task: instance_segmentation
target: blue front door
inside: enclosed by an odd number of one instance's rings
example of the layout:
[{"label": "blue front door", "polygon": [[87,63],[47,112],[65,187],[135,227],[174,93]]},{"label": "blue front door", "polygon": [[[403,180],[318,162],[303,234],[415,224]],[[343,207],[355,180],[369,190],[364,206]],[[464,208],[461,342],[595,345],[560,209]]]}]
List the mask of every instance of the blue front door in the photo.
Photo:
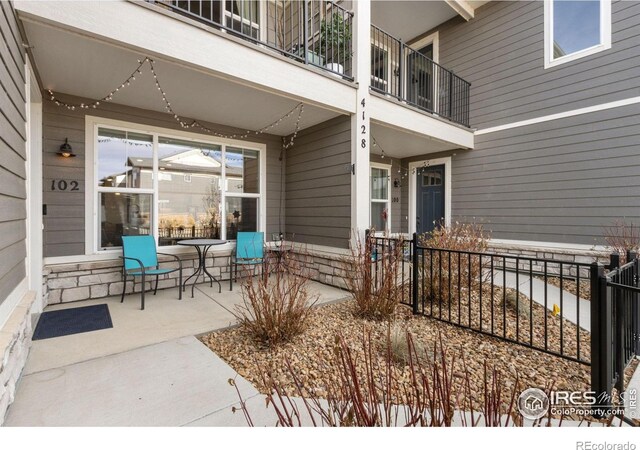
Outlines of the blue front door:
[{"label": "blue front door", "polygon": [[444,165],[419,168],[416,171],[416,232],[420,234],[432,231],[437,225],[444,224],[445,205],[444,200],[445,195],[444,190],[445,183],[444,176],[445,176]]}]

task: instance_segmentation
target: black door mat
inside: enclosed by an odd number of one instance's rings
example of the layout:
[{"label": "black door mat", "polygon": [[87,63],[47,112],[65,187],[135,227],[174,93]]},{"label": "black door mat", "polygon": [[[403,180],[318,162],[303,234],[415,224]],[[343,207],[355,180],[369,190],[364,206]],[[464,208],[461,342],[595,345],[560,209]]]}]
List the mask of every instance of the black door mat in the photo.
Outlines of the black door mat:
[{"label": "black door mat", "polygon": [[41,314],[33,335],[33,340],[38,340],[81,333],[104,329],[113,327],[107,303],[89,306],[65,309],[45,312]]}]

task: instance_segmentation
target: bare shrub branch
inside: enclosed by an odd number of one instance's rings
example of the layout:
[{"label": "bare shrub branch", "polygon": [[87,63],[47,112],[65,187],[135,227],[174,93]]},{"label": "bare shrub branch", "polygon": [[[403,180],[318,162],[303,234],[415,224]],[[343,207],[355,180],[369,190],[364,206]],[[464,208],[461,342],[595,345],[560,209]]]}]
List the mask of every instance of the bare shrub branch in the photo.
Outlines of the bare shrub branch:
[{"label": "bare shrub branch", "polygon": [[447,303],[451,298],[456,298],[457,292],[478,291],[491,275],[487,269],[491,258],[482,259],[478,254],[487,252],[491,233],[480,223],[464,223],[456,222],[449,226],[438,227],[432,231],[419,236],[418,241],[420,246],[425,247],[424,258],[420,260],[419,276],[424,279],[424,295],[432,301]]},{"label": "bare shrub branch", "polygon": [[629,251],[640,252],[640,226],[636,225],[632,222],[628,222],[624,219],[615,220],[611,225],[603,227],[603,233],[604,239],[611,251],[617,252],[620,257],[621,263],[626,263],[626,252]]},{"label": "bare shrub branch", "polygon": [[[313,395],[300,379],[290,361],[283,361],[288,373],[294,381],[297,398],[288,397],[280,384],[274,370],[268,369],[263,371],[263,382],[268,391],[267,404],[274,408],[278,426],[406,426],[438,427],[459,425],[464,426],[497,426],[522,425],[521,421],[515,422],[517,415],[515,408],[519,387],[518,378],[509,388],[503,375],[496,369],[484,364],[484,389],[479,395],[483,397],[481,411],[474,411],[469,369],[465,361],[461,362],[449,354],[441,334],[433,347],[433,361],[427,361],[420,355],[411,333],[406,334],[408,352],[409,384],[400,379],[402,372],[394,363],[391,347],[391,337],[389,333],[386,348],[376,349],[370,331],[363,329],[361,350],[354,350],[342,336],[336,336],[333,361],[324,363],[337,369],[337,377],[325,380],[325,396],[321,399]],[[248,423],[252,424],[250,411],[244,410]]]},{"label": "bare shrub branch", "polygon": [[244,279],[242,283],[242,303],[236,306],[234,314],[240,325],[257,340],[268,346],[273,346],[290,340],[301,333],[306,329],[312,308],[318,299],[318,295],[311,295],[308,290],[308,277],[305,270],[292,255],[294,251],[281,254],[280,262],[267,259],[263,274],[256,276],[250,276],[249,270],[243,270]]},{"label": "bare shrub branch", "polygon": [[352,247],[350,256],[341,261],[345,272],[344,280],[355,301],[357,316],[373,320],[389,320],[393,315],[401,297],[404,282],[401,278],[401,264],[403,264],[402,242],[385,238],[386,245],[377,245],[372,231],[364,240],[358,236],[354,239],[355,243]]}]

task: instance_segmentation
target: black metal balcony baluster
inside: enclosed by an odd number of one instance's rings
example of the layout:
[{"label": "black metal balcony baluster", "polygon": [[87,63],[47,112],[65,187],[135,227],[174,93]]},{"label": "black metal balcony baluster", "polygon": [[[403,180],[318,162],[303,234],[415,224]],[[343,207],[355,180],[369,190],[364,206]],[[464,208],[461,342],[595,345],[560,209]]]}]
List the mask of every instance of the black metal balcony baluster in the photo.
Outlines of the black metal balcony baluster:
[{"label": "black metal balcony baluster", "polygon": [[285,56],[306,64],[310,64],[339,75],[348,80],[353,80],[351,59],[352,55],[352,35],[353,13],[328,0],[318,0],[287,2],[283,0],[249,2],[210,0],[146,0],[147,2],[156,4],[234,36],[273,50]]},{"label": "black metal balcony baluster", "polygon": [[399,39],[371,24],[372,61],[371,66],[371,89],[382,94],[396,98],[410,105],[463,125],[469,126],[469,103],[470,83],[454,74],[418,51],[408,46]]}]

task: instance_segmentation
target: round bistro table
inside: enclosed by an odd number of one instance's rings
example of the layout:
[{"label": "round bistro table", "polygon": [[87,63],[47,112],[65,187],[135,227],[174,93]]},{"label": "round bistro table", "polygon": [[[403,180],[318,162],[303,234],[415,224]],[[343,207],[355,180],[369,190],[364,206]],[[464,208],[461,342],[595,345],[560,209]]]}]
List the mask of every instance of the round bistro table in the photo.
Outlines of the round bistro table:
[{"label": "round bistro table", "polygon": [[[207,281],[204,278],[205,275],[209,277],[212,286],[214,280],[219,286],[219,292],[221,292],[221,286],[220,281],[213,276],[207,269],[206,264],[206,258],[208,250],[213,246],[222,245],[226,243],[226,240],[214,239],[191,239],[189,240],[182,240],[177,242],[177,245],[195,247],[198,254],[198,266],[195,272],[184,281],[182,288],[185,292],[188,281],[192,278],[194,278],[191,297],[194,298],[194,288],[200,274],[203,274],[203,281]],[[215,262],[215,257],[213,257],[213,261]]]}]

